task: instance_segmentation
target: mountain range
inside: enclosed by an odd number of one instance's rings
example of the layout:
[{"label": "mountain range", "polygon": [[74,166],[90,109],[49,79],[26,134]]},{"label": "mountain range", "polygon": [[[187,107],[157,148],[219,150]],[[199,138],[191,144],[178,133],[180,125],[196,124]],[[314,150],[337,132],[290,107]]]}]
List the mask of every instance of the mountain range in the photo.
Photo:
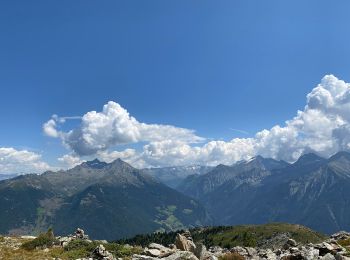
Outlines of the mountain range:
[{"label": "mountain range", "polygon": [[302,224],[321,232],[332,233],[341,230],[350,230],[350,152],[340,152],[327,159],[312,153],[302,155],[295,163],[289,163],[259,156],[230,165],[219,165],[215,167],[198,166],[137,169],[119,159],[109,163],[96,160],[85,162],[69,170],[55,172],[49,171],[39,175],[35,174],[23,175],[10,179],[0,181],[0,233],[21,234],[36,234],[52,226],[58,233],[67,234],[79,226],[87,230],[92,238],[115,239],[130,237],[137,234],[159,231],[168,231],[206,225],[222,225],[257,224],[275,222],[285,222]]},{"label": "mountain range", "polygon": [[177,166],[173,167],[153,168],[148,168],[142,169],[142,172],[146,173],[152,176],[161,182],[170,187],[176,189],[182,182],[185,179],[189,176],[196,175],[201,175],[207,173],[213,169],[215,167],[207,166],[194,165],[192,166]]},{"label": "mountain range", "polygon": [[339,152],[327,160],[315,154],[305,154],[292,164],[258,156],[246,162],[240,162],[232,166],[219,165],[210,172],[201,176],[191,176],[184,180],[179,189],[185,194],[199,200],[206,208],[213,218],[215,224],[223,225],[242,224],[256,224],[274,222],[285,222],[302,224],[319,231],[326,233],[330,233],[341,230],[350,230],[350,154],[346,152]]},{"label": "mountain range", "polygon": [[210,220],[204,208],[193,199],[161,183],[149,175],[133,167],[119,159],[109,164],[97,160],[86,162],[67,171],[46,172],[41,175],[29,174],[0,182],[0,234],[35,234],[52,227],[60,234],[67,234],[75,230],[78,226],[88,230],[92,238],[109,240],[132,236],[141,233],[147,233],[155,231],[172,230],[209,224]]},{"label": "mountain range", "polygon": [[17,176],[19,176],[19,174],[0,174],[0,181],[13,178]]}]

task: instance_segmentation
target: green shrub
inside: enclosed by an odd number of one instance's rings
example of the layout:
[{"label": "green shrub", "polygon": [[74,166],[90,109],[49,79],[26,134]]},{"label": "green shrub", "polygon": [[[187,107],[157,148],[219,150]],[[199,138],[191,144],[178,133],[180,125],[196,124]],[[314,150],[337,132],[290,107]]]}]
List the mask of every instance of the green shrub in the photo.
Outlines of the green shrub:
[{"label": "green shrub", "polygon": [[73,240],[68,243],[64,248],[65,251],[64,254],[67,258],[72,259],[82,258],[89,257],[92,252],[98,245],[98,243],[94,242],[90,242],[85,240],[77,239],[78,240]]},{"label": "green shrub", "polygon": [[139,247],[135,247],[127,246],[115,243],[106,243],[108,244],[104,244],[105,248],[115,256],[117,257],[124,258],[130,256],[131,256],[134,254],[140,254],[142,251],[143,250]]},{"label": "green shrub", "polygon": [[338,243],[339,244],[344,247],[346,247],[350,246],[350,238],[348,239],[339,240]]},{"label": "green shrub", "polygon": [[5,238],[2,236],[0,236],[0,243],[5,241]]},{"label": "green shrub", "polygon": [[[80,258],[89,257],[95,248],[102,243],[96,241],[90,242],[84,240],[76,239],[78,240],[73,240],[69,242],[65,248],[64,256],[70,259],[75,259]],[[104,247],[111,253],[116,257],[120,257],[124,258],[141,252],[142,250],[141,248],[122,245],[115,243],[103,243]]]},{"label": "green shrub", "polygon": [[22,245],[21,247],[27,250],[33,250],[37,248],[48,248],[53,246],[54,245],[59,244],[58,240],[55,239],[52,229],[50,228],[46,233],[42,233],[36,238],[23,244]]},{"label": "green shrub", "polygon": [[256,243],[257,244],[255,236],[252,233],[248,232],[244,232],[243,235],[242,241],[244,246],[247,247],[256,247]]},{"label": "green shrub", "polygon": [[79,239],[78,239],[70,241],[64,248],[66,252],[67,251],[79,250],[83,249],[89,252],[91,251],[98,246],[98,243],[94,242],[90,242],[85,240]]}]

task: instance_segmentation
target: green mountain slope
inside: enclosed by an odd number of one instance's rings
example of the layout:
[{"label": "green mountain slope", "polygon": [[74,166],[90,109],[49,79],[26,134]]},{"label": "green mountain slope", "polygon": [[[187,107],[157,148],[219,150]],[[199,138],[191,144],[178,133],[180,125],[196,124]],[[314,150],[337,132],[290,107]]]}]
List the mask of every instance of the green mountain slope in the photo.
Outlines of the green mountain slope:
[{"label": "green mountain slope", "polygon": [[299,223],[325,233],[333,233],[337,231],[350,229],[350,154],[346,152],[341,152],[328,159],[322,158],[314,154],[307,154],[300,157],[298,161],[290,165],[276,161],[272,163],[271,159],[257,158],[248,162],[242,162],[232,166],[219,166],[207,174],[187,179],[187,184],[183,186],[183,192],[198,199],[207,209],[214,219],[216,225],[259,224],[273,222]]},{"label": "green mountain slope", "polygon": [[47,229],[50,225],[61,234],[67,234],[79,226],[85,228],[93,238],[114,239],[131,236],[140,233],[161,230],[174,230],[182,228],[198,226],[206,224],[210,221],[204,208],[196,201],[168,187],[146,174],[134,168],[119,159],[109,164],[95,160],[83,164],[67,171],[49,172],[39,175],[28,175],[0,182],[0,233],[34,234]]},{"label": "green mountain slope", "polygon": [[[257,225],[223,226],[199,228],[190,229],[191,234],[195,242],[203,242],[207,247],[214,246],[219,246],[229,248],[236,246],[245,246],[265,248],[281,247],[289,238],[291,238],[302,244],[313,243],[318,243],[324,240],[326,237],[322,234],[312,230],[304,226],[284,223],[269,223],[271,224]],[[141,245],[146,246],[152,242],[162,244],[166,246],[174,242],[177,232],[168,232],[166,233],[159,233],[143,235],[138,235],[130,239],[121,240],[117,242],[135,245]]]}]

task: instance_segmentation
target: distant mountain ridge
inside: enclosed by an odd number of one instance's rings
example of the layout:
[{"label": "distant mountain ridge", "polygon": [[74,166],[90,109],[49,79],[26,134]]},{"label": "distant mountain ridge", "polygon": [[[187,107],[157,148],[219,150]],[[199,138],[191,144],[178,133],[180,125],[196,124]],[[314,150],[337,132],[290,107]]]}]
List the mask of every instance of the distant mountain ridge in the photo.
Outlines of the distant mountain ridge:
[{"label": "distant mountain ridge", "polygon": [[204,208],[194,200],[166,186],[147,174],[133,167],[121,160],[118,159],[109,164],[96,160],[83,163],[67,171],[51,172],[46,172],[41,175],[29,174],[0,182],[0,233],[26,234],[35,233],[45,230],[50,226],[62,233],[67,233],[79,226],[88,230],[92,238],[116,239],[130,236],[141,233],[147,233],[159,230],[173,230],[181,228],[199,226],[210,223],[210,220]]},{"label": "distant mountain ridge", "polygon": [[213,217],[215,224],[224,225],[249,224],[257,224],[271,222],[285,222],[303,224],[321,232],[330,233],[343,229],[350,230],[350,152],[340,152],[327,159],[323,158],[315,154],[305,154],[292,164],[271,159],[266,159],[259,156],[247,162],[241,162],[231,166],[219,165],[208,173],[200,176],[191,176],[184,180],[180,190],[185,194],[193,197],[202,202]]},{"label": "distant mountain ridge", "polygon": [[194,165],[192,166],[178,166],[158,168],[148,168],[142,169],[142,171],[152,176],[163,183],[170,187],[175,188],[180,185],[183,180],[189,176],[194,175],[201,175],[206,173],[213,169],[215,167],[208,166]]},{"label": "distant mountain ridge", "polygon": [[0,181],[13,178],[20,175],[21,174],[0,174]]},{"label": "distant mountain ridge", "polygon": [[94,238],[118,239],[140,233],[148,233],[157,230],[173,230],[210,224],[220,225],[259,224],[273,222],[285,222],[302,224],[324,233],[333,233],[339,230],[350,230],[350,152],[340,152],[327,159],[312,153],[302,155],[297,161],[291,164],[286,162],[257,156],[247,161],[241,161],[229,166],[219,165],[215,167],[199,166],[187,166],[143,169],[139,170],[119,159],[109,163],[102,162],[97,159],[83,163],[66,171],[53,172],[49,171],[39,175],[34,174],[20,176],[0,182],[0,220],[0,233],[31,233],[44,230],[50,225],[64,233],[82,225]]}]

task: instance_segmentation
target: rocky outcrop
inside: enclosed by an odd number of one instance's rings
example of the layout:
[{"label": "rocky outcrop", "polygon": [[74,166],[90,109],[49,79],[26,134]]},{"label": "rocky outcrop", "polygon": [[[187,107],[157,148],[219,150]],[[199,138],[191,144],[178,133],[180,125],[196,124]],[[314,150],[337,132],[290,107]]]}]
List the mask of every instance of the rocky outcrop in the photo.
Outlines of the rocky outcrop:
[{"label": "rocky outcrop", "polygon": [[115,260],[115,257],[109,252],[105,249],[103,245],[98,245],[100,246],[96,247],[92,253],[91,257],[94,259],[99,260]]},{"label": "rocky outcrop", "polygon": [[64,237],[58,236],[57,238],[60,243],[61,246],[64,247],[71,241],[74,240],[80,239],[90,241],[88,235],[86,235],[83,229],[77,228],[74,234],[73,234],[66,236],[62,236]]},{"label": "rocky outcrop", "polygon": [[151,243],[148,247],[144,249],[144,254],[148,256],[162,258],[166,257],[174,253],[176,251],[173,249],[171,249],[159,244],[153,243]]},{"label": "rocky outcrop", "polygon": [[183,251],[189,251],[194,253],[196,246],[193,241],[193,240],[189,231],[187,231],[181,234],[177,234],[175,242],[176,248]]},{"label": "rocky outcrop", "polygon": [[238,246],[228,249],[223,248],[216,246],[208,249],[202,244],[195,244],[189,232],[188,231],[176,236],[175,245],[170,248],[157,244],[152,243],[145,249],[143,255],[134,255],[132,259],[137,260],[145,259],[152,260],[160,259],[167,260],[178,260],[182,259],[199,260],[217,260],[221,257],[227,255],[227,259],[243,259],[258,260],[262,259],[275,260],[313,260],[317,259],[328,260],[350,260],[349,253],[350,248],[346,248],[340,245],[338,242],[350,239],[350,233],[342,231],[330,236],[330,238],[323,242],[318,244],[299,245],[294,239],[288,239],[282,247],[277,249],[244,247]]}]

